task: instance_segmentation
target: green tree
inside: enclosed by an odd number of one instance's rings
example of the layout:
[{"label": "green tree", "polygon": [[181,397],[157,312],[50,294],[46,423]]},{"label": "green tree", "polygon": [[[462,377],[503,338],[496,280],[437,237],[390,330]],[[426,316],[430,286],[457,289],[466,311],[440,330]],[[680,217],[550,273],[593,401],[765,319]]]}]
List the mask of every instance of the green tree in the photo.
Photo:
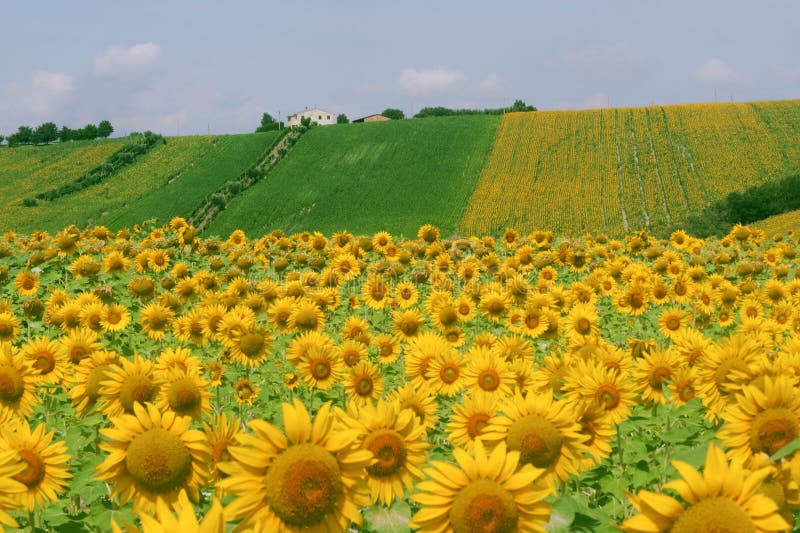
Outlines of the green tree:
[{"label": "green tree", "polygon": [[33,134],[33,142],[36,144],[48,144],[58,139],[58,129],[55,123],[51,122],[46,122],[37,127]]},{"label": "green tree", "polygon": [[535,111],[538,109],[534,106],[531,106],[526,104],[522,99],[516,99],[511,108],[511,112],[522,112]]},{"label": "green tree", "polygon": [[254,131],[258,132],[262,132],[271,131],[279,129],[279,123],[268,113],[263,113],[260,126]]},{"label": "green tree", "polygon": [[97,128],[98,132],[98,136],[103,138],[107,138],[113,133],[114,129],[110,122],[107,120],[103,120],[98,124]]},{"label": "green tree", "polygon": [[402,110],[394,108],[387,108],[380,114],[383,116],[389,118],[393,120],[399,120],[405,118],[404,112]]},{"label": "green tree", "polygon": [[337,116],[336,121],[337,124],[346,124],[350,122],[347,116],[343,113],[342,113]]},{"label": "green tree", "polygon": [[2,144],[5,139],[6,138],[2,135],[0,135],[0,144]]}]

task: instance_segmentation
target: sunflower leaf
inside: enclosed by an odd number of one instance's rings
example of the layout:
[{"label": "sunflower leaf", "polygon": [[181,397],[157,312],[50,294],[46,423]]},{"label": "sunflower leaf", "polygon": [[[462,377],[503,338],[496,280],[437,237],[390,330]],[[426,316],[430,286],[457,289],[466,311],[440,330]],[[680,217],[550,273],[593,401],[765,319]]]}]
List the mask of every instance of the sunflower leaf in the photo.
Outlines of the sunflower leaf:
[{"label": "sunflower leaf", "polygon": [[407,533],[411,531],[408,525],[411,519],[411,510],[408,504],[404,501],[395,501],[392,506],[388,508],[378,505],[374,505],[364,510],[363,515],[365,522],[366,529],[371,532],[378,533]]},{"label": "sunflower leaf", "polygon": [[567,496],[562,496],[553,502],[551,512],[550,521],[545,525],[545,529],[550,533],[567,533],[571,530],[571,526],[575,518],[576,512],[576,505],[574,500]]},{"label": "sunflower leaf", "polygon": [[769,458],[773,461],[776,461],[785,457],[791,454],[800,449],[800,438],[796,438],[784,446]]}]

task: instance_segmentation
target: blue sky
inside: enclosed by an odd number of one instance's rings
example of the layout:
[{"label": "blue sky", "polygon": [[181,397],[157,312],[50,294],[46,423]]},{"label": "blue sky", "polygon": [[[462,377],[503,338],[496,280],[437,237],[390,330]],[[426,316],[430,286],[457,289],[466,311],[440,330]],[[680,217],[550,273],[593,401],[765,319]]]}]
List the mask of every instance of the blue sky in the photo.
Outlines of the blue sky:
[{"label": "blue sky", "polygon": [[403,2],[342,0],[273,2],[244,0],[167,0],[54,2],[49,0],[3,4],[0,25],[5,50],[0,61],[0,133],[9,134],[21,124],[35,125],[48,120],[73,127],[109,118],[119,133],[149,129],[166,134],[231,133],[253,131],[265,110],[278,117],[315,105],[354,118],[396,106],[409,113],[425,106],[500,107],[520,98],[544,110],[714,101],[800,98],[800,0],[728,1],[644,1],[578,2],[408,0]]}]

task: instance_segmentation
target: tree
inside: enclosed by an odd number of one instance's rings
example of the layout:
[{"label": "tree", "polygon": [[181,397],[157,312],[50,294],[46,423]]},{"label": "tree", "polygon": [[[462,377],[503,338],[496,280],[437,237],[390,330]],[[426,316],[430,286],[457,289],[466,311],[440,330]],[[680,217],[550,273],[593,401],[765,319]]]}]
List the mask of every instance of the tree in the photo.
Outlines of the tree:
[{"label": "tree", "polygon": [[343,113],[342,113],[337,116],[336,121],[337,124],[346,124],[350,122],[347,116]]},{"label": "tree", "polygon": [[77,132],[74,130],[64,125],[59,132],[59,138],[61,142],[65,142],[73,140],[77,138]]},{"label": "tree", "polygon": [[80,138],[86,140],[90,140],[98,138],[98,129],[96,125],[90,123],[80,130]]},{"label": "tree", "polygon": [[2,144],[5,139],[6,138],[2,135],[0,135],[0,144]]},{"label": "tree", "polygon": [[538,109],[534,106],[531,106],[526,104],[522,99],[516,99],[511,108],[511,112],[522,112],[535,111]]},{"label": "tree", "polygon": [[404,112],[402,110],[394,108],[387,108],[380,114],[383,116],[389,118],[393,120],[399,120],[405,118]]},{"label": "tree", "polygon": [[261,120],[261,125],[254,131],[258,132],[262,132],[271,131],[279,129],[279,123],[268,113],[263,113]]},{"label": "tree", "polygon": [[20,126],[17,132],[10,137],[9,140],[14,136],[14,144],[31,144],[33,141],[34,131],[31,127],[27,126]]},{"label": "tree", "polygon": [[36,144],[48,144],[58,139],[58,129],[55,123],[51,122],[46,122],[37,127],[33,134],[33,142]]},{"label": "tree", "polygon": [[113,133],[114,129],[110,122],[107,120],[102,120],[98,125],[97,129],[99,137],[103,138],[107,138]]}]

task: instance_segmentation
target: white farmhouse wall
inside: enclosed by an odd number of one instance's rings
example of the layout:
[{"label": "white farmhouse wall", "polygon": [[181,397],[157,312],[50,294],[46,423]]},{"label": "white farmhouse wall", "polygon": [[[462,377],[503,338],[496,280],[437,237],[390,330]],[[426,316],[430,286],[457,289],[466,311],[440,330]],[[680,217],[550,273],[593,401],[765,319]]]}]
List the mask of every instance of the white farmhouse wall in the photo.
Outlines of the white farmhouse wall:
[{"label": "white farmhouse wall", "polygon": [[314,109],[310,109],[300,112],[288,116],[288,126],[291,127],[300,125],[303,118],[310,118],[312,122],[315,122],[320,125],[326,125],[335,124],[336,120],[335,115],[331,112],[315,108]]}]

